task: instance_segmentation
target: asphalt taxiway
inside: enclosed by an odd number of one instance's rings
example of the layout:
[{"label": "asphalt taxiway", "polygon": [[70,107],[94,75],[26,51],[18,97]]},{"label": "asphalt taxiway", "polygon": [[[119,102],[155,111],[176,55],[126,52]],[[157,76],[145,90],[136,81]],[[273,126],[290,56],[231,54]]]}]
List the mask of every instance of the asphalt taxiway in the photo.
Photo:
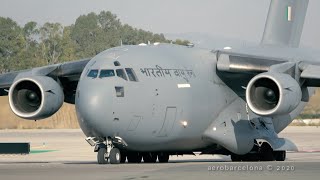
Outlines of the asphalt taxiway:
[{"label": "asphalt taxiway", "polygon": [[300,152],[287,154],[287,161],[283,162],[245,162],[235,163],[230,161],[230,157],[226,156],[199,155],[195,156],[171,156],[169,163],[163,164],[158,163],[154,164],[139,163],[141,164],[99,165],[96,162],[96,154],[84,139],[85,137],[80,130],[0,130],[0,142],[31,142],[31,155],[0,155],[0,179],[22,179],[26,180],[41,179],[51,180],[64,179],[126,179],[200,179],[267,179],[318,179],[320,174],[320,128],[314,127],[289,127],[279,135],[288,138],[297,144]]}]

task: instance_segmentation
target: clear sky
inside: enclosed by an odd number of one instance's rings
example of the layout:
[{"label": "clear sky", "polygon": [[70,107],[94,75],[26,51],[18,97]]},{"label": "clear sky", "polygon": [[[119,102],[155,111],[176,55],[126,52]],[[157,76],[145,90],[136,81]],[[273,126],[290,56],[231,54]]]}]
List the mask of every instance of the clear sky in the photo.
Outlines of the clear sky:
[{"label": "clear sky", "polygon": [[[257,42],[261,39],[268,10],[270,0],[49,0],[0,0],[0,16],[12,18],[20,24],[24,24],[29,21],[35,21],[41,24],[48,21],[53,22],[59,22],[65,25],[73,24],[79,15],[86,14],[90,12],[94,12],[98,13],[103,10],[108,10],[118,15],[122,22],[127,23],[135,27],[159,33],[175,33],[198,32],[207,33],[213,36],[232,38]],[[308,13],[306,19],[302,40],[302,44],[308,46],[320,49],[320,37],[319,33],[320,27],[320,0],[310,0]]]}]

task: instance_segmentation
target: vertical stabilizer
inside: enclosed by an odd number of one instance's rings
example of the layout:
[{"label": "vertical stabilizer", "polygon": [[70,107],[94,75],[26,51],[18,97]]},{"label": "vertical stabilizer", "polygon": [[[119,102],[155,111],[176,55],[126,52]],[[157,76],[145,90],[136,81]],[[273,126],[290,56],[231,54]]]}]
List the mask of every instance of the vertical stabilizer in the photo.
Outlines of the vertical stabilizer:
[{"label": "vertical stabilizer", "polygon": [[270,7],[265,28],[261,44],[273,45],[294,47],[298,47],[300,43],[300,40],[303,28],[309,0],[271,0]]}]

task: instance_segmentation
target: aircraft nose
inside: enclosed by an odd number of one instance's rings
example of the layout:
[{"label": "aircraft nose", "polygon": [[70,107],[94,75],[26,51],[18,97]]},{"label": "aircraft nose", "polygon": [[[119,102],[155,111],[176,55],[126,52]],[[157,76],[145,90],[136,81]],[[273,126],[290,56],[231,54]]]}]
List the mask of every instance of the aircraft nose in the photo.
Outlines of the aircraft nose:
[{"label": "aircraft nose", "polygon": [[111,128],[107,125],[112,116],[112,92],[102,88],[101,86],[90,86],[86,85],[77,92],[76,105],[78,120],[81,127],[84,131],[88,131],[92,134],[97,134],[101,135],[101,134],[106,132]]}]

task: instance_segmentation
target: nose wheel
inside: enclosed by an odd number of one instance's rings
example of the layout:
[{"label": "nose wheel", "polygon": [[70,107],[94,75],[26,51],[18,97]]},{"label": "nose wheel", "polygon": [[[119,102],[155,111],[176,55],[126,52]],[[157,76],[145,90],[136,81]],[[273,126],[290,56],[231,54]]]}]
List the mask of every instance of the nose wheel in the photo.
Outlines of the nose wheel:
[{"label": "nose wheel", "polygon": [[124,163],[125,161],[125,155],[124,158],[123,158],[119,149],[117,148],[112,148],[108,154],[108,152],[106,148],[101,148],[98,150],[97,157],[98,164],[107,164],[109,160],[110,162],[110,164],[115,164]]},{"label": "nose wheel", "polygon": [[97,157],[98,164],[107,164],[108,162],[108,158],[107,149],[103,148],[101,148],[98,150]]},{"label": "nose wheel", "polygon": [[110,163],[111,164],[119,164],[121,161],[121,154],[119,149],[117,148],[112,148],[109,155]]},{"label": "nose wheel", "polygon": [[[97,158],[98,164],[107,164],[109,161],[111,165],[112,164],[118,164],[124,162],[126,157],[124,153],[122,158],[122,154],[118,148],[114,145],[114,139],[109,138],[104,141],[97,142],[93,142],[91,143],[91,140],[95,140],[93,138],[91,139],[87,139],[88,143],[90,144],[95,144],[95,152],[99,152],[97,154]],[[119,142],[119,139],[118,141],[115,142]]]}]

